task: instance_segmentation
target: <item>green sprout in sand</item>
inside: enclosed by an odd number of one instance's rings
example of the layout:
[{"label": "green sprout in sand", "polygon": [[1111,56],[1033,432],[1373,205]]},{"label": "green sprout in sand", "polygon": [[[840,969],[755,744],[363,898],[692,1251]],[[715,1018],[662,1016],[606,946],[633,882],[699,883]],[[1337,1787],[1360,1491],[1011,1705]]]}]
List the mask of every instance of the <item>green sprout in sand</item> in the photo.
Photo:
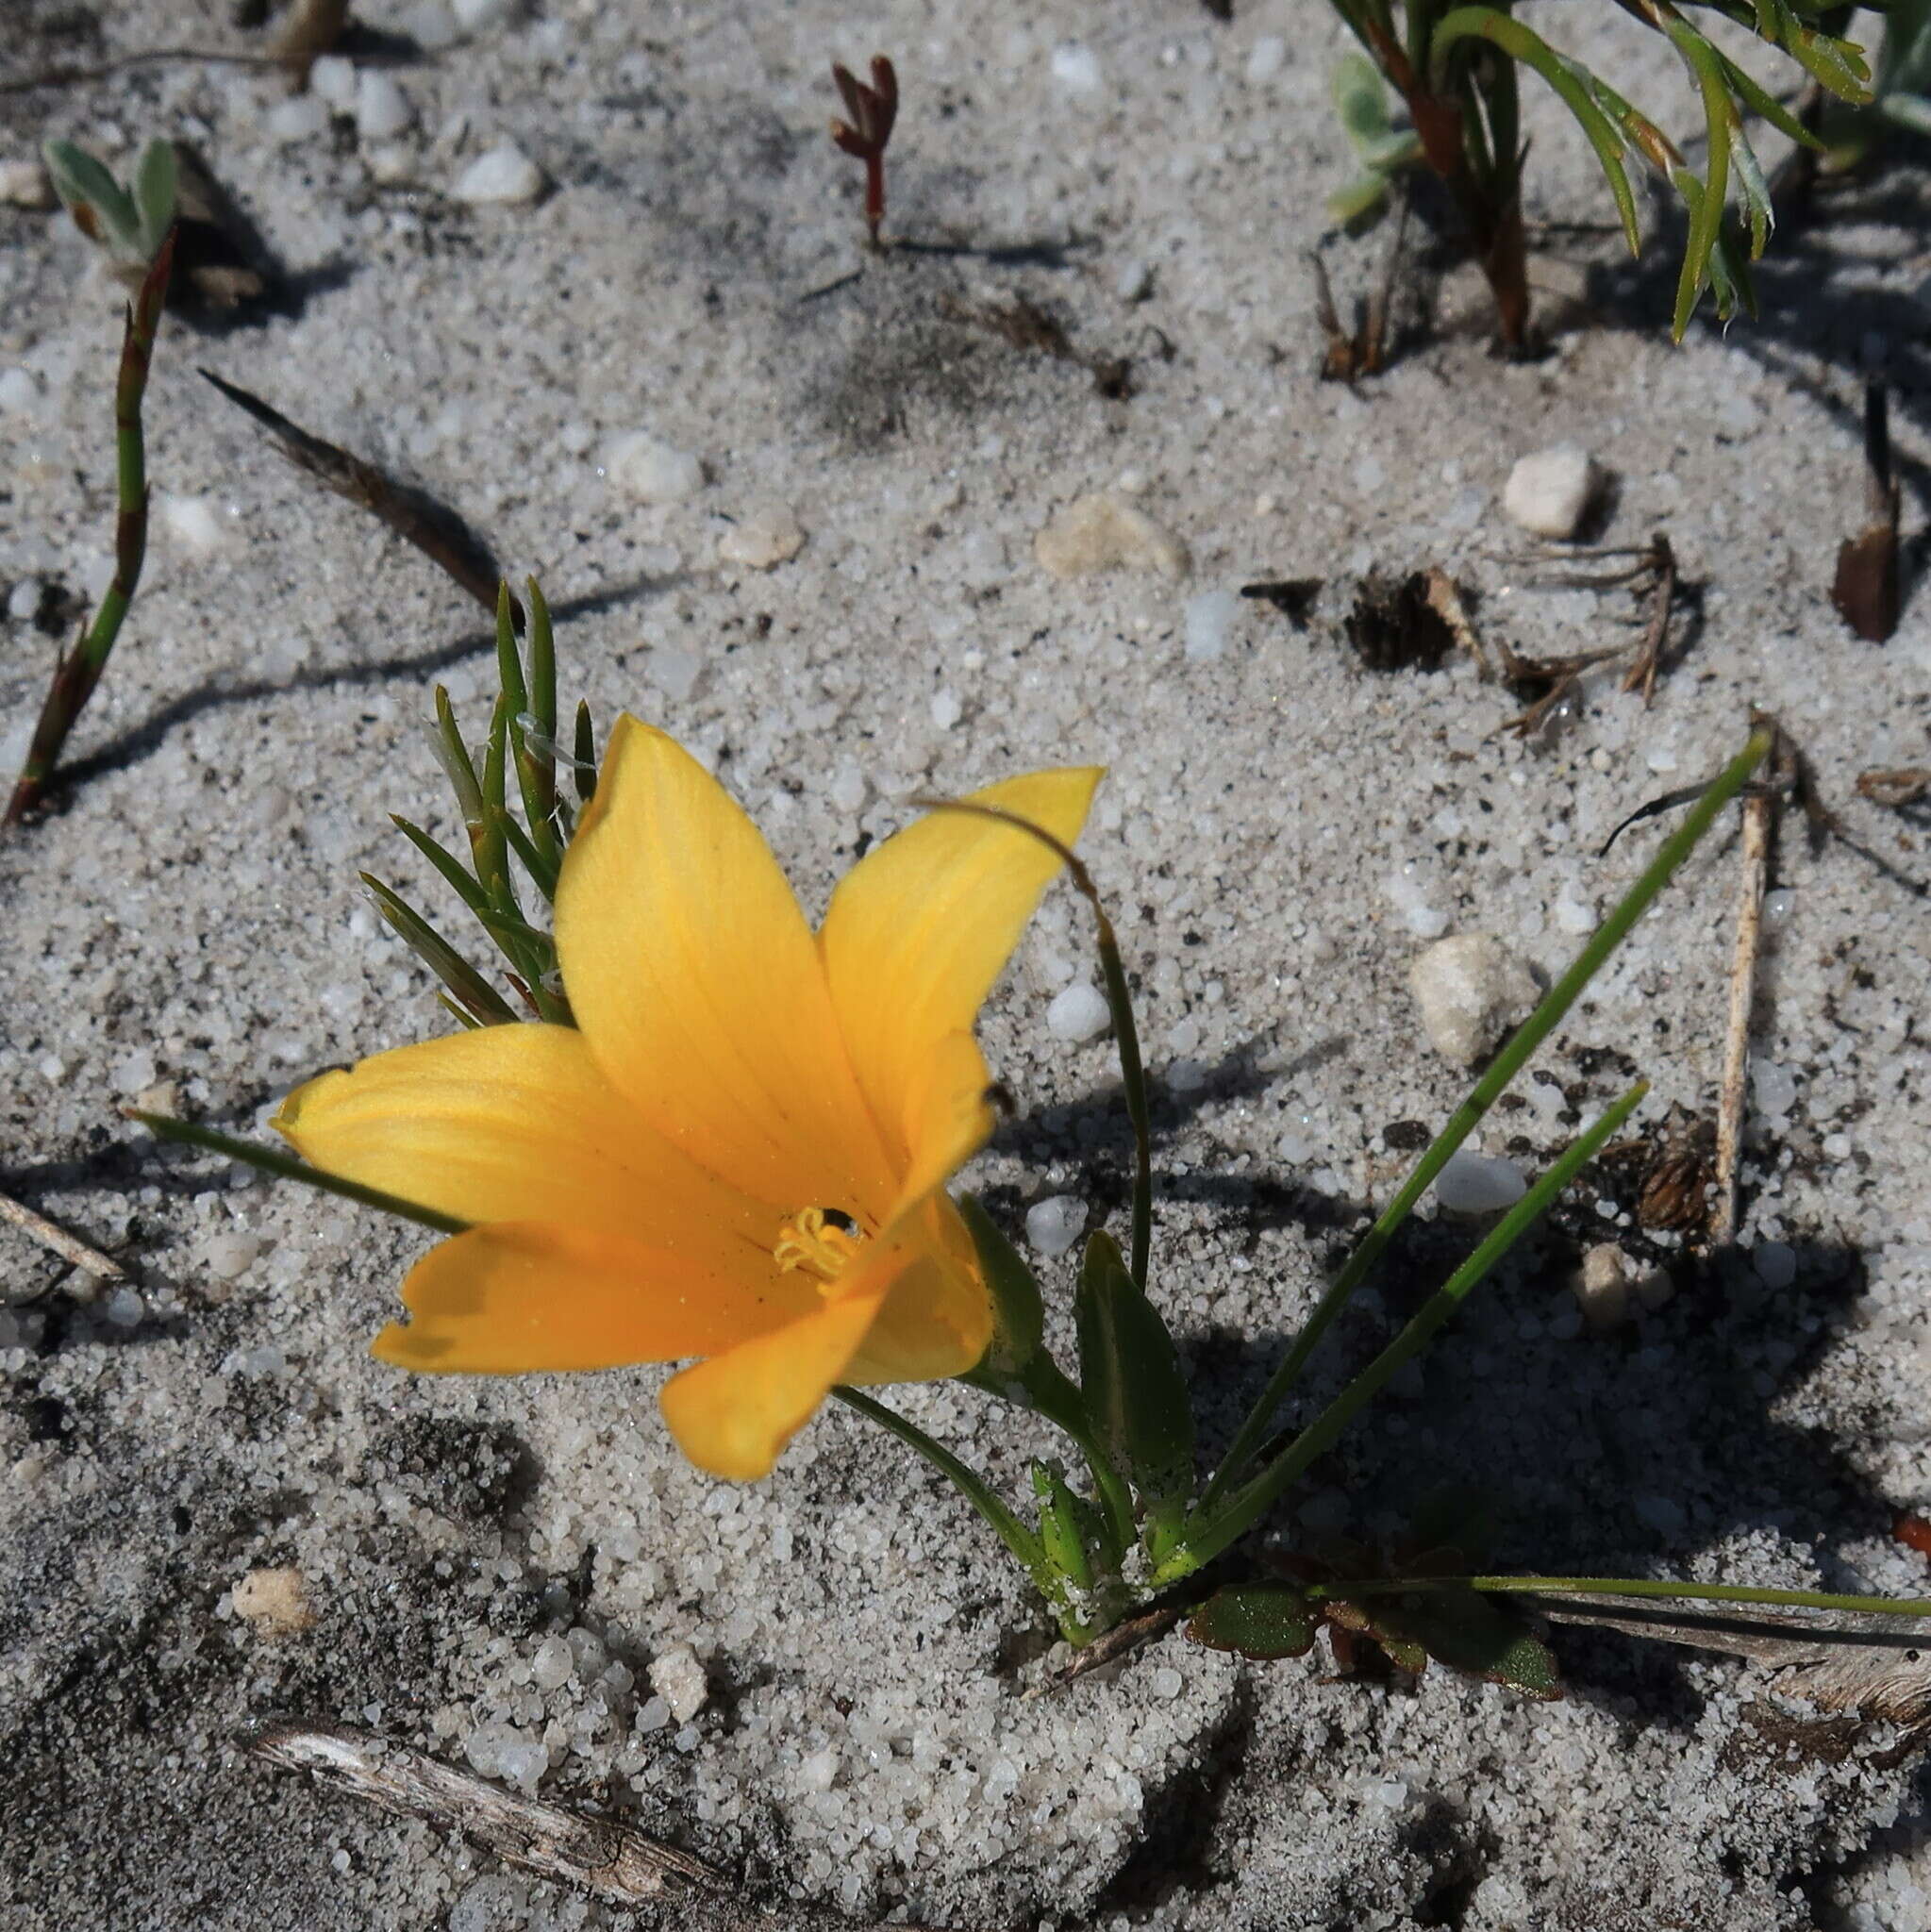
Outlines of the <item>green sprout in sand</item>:
[{"label": "green sprout in sand", "polygon": [[170,142],[150,141],[138,161],[131,188],[124,188],[102,164],[71,142],[48,142],[44,154],[53,183],[78,227],[108,252],[119,270],[138,283],[126,313],[114,404],[118,508],[113,575],[90,622],[58,660],[6,812],[5,824],[16,824],[42,805],[69,736],[103,675],[141,578],[146,543],[148,503],[141,409],[155,339],[168,287],[175,239],[175,157]]}]

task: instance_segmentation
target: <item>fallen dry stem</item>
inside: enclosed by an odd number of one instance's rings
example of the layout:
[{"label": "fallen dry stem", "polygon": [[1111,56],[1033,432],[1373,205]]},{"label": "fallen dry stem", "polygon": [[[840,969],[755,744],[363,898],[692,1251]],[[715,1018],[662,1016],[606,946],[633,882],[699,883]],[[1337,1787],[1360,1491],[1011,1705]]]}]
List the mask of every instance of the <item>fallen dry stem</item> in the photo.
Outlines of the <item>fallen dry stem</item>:
[{"label": "fallen dry stem", "polygon": [[408,1747],[339,1726],[290,1724],[270,1725],[239,1740],[251,1754],[272,1764],[308,1772],[391,1812],[414,1816],[474,1840],[513,1864],[565,1882],[620,1907],[650,1903],[675,1893],[677,1882],[707,1891],[724,1892],[732,1889],[722,1874],[700,1858],[624,1826],[523,1797]]},{"label": "fallen dry stem", "polygon": [[0,1192],[0,1219],[21,1229],[36,1241],[89,1274],[107,1281],[123,1280],[125,1272],[111,1258],[70,1234],[29,1208]]},{"label": "fallen dry stem", "polygon": [[[267,430],[283,455],[294,466],[334,492],[363,508],[431,561],[494,617],[501,579],[492,558],[457,513],[414,490],[397,484],[373,463],[306,430],[252,392],[201,367],[202,377]],[[513,627],[520,636],[525,627],[522,604],[510,596]]]}]

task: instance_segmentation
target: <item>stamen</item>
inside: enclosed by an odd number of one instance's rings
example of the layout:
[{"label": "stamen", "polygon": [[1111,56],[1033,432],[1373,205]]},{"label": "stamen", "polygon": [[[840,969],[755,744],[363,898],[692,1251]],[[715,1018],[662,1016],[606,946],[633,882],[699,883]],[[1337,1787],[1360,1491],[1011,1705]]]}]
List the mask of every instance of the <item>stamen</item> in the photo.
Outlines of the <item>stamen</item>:
[{"label": "stamen", "polygon": [[772,1253],[781,1272],[804,1272],[826,1287],[836,1281],[857,1249],[864,1236],[851,1217],[837,1209],[827,1210],[814,1207],[803,1209],[792,1219],[782,1223]]}]

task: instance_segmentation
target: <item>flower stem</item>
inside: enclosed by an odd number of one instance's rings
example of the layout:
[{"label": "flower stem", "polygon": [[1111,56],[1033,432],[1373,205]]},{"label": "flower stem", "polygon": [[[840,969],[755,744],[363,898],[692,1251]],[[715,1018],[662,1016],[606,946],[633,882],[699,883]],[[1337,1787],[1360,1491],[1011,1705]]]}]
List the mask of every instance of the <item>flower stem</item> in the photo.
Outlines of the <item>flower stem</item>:
[{"label": "flower stem", "polygon": [[1047,1583],[1050,1569],[1041,1543],[974,1471],[907,1419],[857,1389],[839,1384],[830,1393],[907,1444],[947,1477],[980,1514],[1051,1601],[1056,1591]]},{"label": "flower stem", "polygon": [[141,409],[154,342],[172,269],[175,230],[171,225],[149,265],[126,318],[115,394],[117,510],[114,574],[87,630],[71,650],[62,654],[47,691],[29,747],[3,822],[14,825],[42,803],[68,737],[102,676],[141,575],[149,516]]},{"label": "flower stem", "polygon": [[1408,1360],[1425,1347],[1447,1319],[1628,1117],[1648,1091],[1640,1082],[1614,1104],[1554,1163],[1388,1346],[1293,1441],[1282,1454],[1214,1512],[1204,1499],[1185,1528],[1182,1544],[1155,1574],[1156,1584],[1175,1580],[1210,1560],[1264,1516],[1282,1493],[1338,1439],[1352,1420]]},{"label": "flower stem", "polygon": [[295,1180],[313,1188],[410,1221],[442,1234],[460,1234],[472,1224],[317,1168],[282,1151],[174,1117],[129,1108],[123,1115],[147,1127],[159,1140],[201,1148],[241,1162],[277,1178]]},{"label": "flower stem", "polygon": [[1321,1301],[1242,1425],[1201,1499],[1201,1511],[1208,1510],[1240,1476],[1266,1438],[1274,1411],[1299,1376],[1316,1345],[1374,1265],[1420,1196],[1562,1018],[1770,749],[1770,734],[1758,731],[1714,782],[1526,1021],[1512,1037],[1422,1158],[1397,1195],[1369,1231]]}]

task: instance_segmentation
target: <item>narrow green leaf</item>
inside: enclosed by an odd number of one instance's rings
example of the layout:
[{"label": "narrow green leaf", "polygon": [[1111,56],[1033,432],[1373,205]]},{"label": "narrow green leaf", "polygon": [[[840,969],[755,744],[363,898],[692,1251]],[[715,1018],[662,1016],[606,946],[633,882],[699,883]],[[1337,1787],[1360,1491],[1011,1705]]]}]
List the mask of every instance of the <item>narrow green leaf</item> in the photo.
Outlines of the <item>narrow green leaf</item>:
[{"label": "narrow green leaf", "polygon": [[1202,1646],[1239,1655],[1258,1662],[1303,1657],[1313,1646],[1321,1618],[1299,1588],[1281,1582],[1257,1582],[1224,1587],[1193,1612],[1184,1629],[1189,1640]]},{"label": "narrow green leaf", "polygon": [[452,787],[480,877],[488,878],[481,864],[481,848],[485,834],[486,814],[481,785],[452,709],[446,689],[439,684],[433,692],[437,722],[431,746]]},{"label": "narrow green leaf", "polygon": [[997,1386],[1023,1385],[1027,1371],[1042,1347],[1044,1323],[1042,1294],[1030,1269],[975,1196],[960,1195],[957,1205],[977,1251],[981,1271],[993,1305],[994,1333],[979,1370]]},{"label": "narrow green leaf", "polygon": [[446,849],[414,824],[397,814],[391,814],[391,821],[430,862],[472,911],[481,913],[487,907],[488,901],[479,883]]},{"label": "narrow green leaf", "polygon": [[1100,1229],[1089,1240],[1074,1299],[1083,1393],[1102,1445],[1133,1484],[1146,1515],[1158,1524],[1170,1522],[1190,1494],[1193,1484],[1194,1427],[1186,1381],[1167,1325],[1131,1274],[1111,1237]]},{"label": "narrow green leaf", "polygon": [[579,802],[587,804],[594,797],[597,775],[594,732],[588,700],[580,700],[575,716],[574,746],[574,780]]},{"label": "narrow green leaf", "polygon": [[361,879],[375,896],[381,915],[441,979],[453,996],[485,1024],[515,1023],[517,1016],[501,996],[433,925],[383,882],[363,872]]},{"label": "narrow green leaf", "polygon": [[558,726],[556,658],[552,615],[535,575],[527,577],[529,672],[528,682],[528,709],[534,721],[534,741],[529,751],[535,797],[530,829],[539,841],[554,848],[556,794],[556,737]]}]

